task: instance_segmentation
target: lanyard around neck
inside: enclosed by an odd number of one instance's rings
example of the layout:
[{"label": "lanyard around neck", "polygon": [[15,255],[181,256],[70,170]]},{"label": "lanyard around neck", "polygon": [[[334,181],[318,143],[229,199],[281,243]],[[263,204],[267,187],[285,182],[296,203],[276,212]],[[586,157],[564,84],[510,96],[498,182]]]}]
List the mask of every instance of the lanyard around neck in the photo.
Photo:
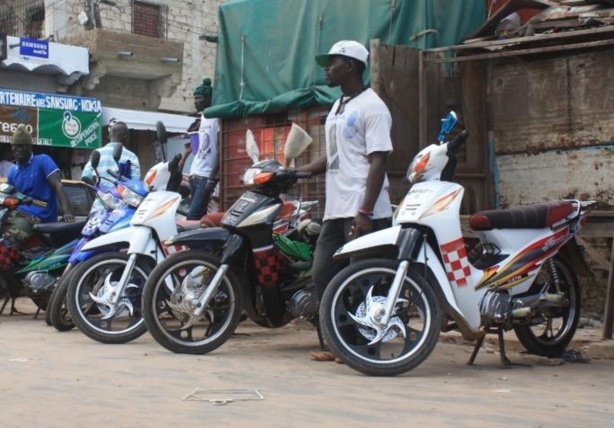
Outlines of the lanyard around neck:
[{"label": "lanyard around neck", "polygon": [[353,95],[344,99],[344,96],[341,96],[339,100],[339,104],[335,113],[335,115],[342,114],[344,111],[344,107],[352,100],[362,93],[367,89],[367,87],[363,87],[362,89]]}]

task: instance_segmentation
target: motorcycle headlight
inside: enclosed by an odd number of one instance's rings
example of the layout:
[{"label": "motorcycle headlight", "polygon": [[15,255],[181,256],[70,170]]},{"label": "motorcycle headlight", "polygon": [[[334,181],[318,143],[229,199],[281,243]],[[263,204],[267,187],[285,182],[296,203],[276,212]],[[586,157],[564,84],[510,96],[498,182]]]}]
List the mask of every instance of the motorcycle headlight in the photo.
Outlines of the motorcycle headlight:
[{"label": "motorcycle headlight", "polygon": [[99,192],[99,196],[103,201],[106,207],[110,208],[112,210],[124,207],[126,204],[123,200],[118,198],[112,194],[111,193],[103,192]]},{"label": "motorcycle headlight", "polygon": [[118,186],[118,190],[123,200],[129,205],[134,207],[138,207],[141,202],[143,201],[144,197],[135,192],[128,188],[120,185]]}]

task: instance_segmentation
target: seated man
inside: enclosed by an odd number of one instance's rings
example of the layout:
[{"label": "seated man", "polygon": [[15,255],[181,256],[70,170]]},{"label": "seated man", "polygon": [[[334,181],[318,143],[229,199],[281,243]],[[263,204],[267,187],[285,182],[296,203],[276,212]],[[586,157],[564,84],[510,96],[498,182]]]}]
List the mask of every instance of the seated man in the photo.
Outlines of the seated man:
[{"label": "seated man", "polygon": [[20,192],[34,199],[46,202],[46,208],[34,204],[30,205],[21,205],[9,214],[8,226],[5,233],[7,237],[18,245],[23,244],[33,233],[33,224],[40,223],[54,222],[58,220],[58,198],[63,210],[63,221],[70,222],[74,221],[68,198],[64,190],[60,177],[60,172],[58,167],[51,157],[45,154],[33,155],[32,150],[33,140],[24,125],[20,124],[12,137],[11,148],[16,161],[15,165],[10,169],[7,179],[8,184],[12,185]]}]

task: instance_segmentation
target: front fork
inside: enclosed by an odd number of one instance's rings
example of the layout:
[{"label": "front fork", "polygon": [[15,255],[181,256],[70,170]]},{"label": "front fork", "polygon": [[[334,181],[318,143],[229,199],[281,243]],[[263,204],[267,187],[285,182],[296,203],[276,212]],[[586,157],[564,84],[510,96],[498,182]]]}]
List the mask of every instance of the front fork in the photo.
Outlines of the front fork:
[{"label": "front fork", "polygon": [[409,267],[409,261],[404,260],[399,263],[394,279],[387,296],[386,304],[384,309],[380,309],[379,313],[375,315],[376,320],[382,327],[386,327],[394,313],[394,309],[398,300],[403,283]]},{"label": "front fork", "polygon": [[[102,319],[110,319],[116,314],[119,309],[120,300],[132,274],[137,261],[138,253],[134,253],[130,255],[122,273],[122,275],[119,281],[115,283],[107,282],[106,277],[103,284],[103,291],[101,297],[97,294],[89,293],[92,300],[98,304],[105,305],[108,309],[108,311]],[[133,310],[131,304],[129,309],[132,316]]]},{"label": "front fork", "polygon": [[207,285],[205,292],[201,295],[188,301],[190,308],[193,308],[192,317],[194,319],[200,318],[203,312],[208,305],[210,300],[216,292],[219,286],[227,272],[230,266],[229,261],[238,253],[242,250],[245,250],[244,243],[244,239],[238,235],[231,234],[228,237],[224,245],[221,257],[220,258],[220,265],[215,275]]},{"label": "front fork", "polygon": [[113,306],[117,306],[119,302],[125,288],[131,276],[137,260],[138,254],[134,253],[130,255],[119,282],[115,284],[112,291],[109,299]]},{"label": "front fork", "polygon": [[211,298],[218,288],[218,287],[224,276],[228,270],[229,266],[228,263],[220,266],[218,270],[210,282],[206,290],[200,297],[193,299],[190,303],[194,309],[193,314],[195,318],[200,318],[204,309],[208,304]]}]

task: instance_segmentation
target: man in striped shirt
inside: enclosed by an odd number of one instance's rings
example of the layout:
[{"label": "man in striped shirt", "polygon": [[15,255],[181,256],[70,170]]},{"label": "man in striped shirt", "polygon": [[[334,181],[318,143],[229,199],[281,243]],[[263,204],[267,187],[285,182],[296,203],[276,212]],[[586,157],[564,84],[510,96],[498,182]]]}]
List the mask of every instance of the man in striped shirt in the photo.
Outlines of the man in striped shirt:
[{"label": "man in striped shirt", "polygon": [[[116,145],[120,144],[124,145],[119,162],[121,163],[130,162],[130,179],[140,179],[140,165],[138,157],[124,146],[128,139],[128,128],[126,124],[122,122],[116,122],[111,126],[110,133],[110,142],[103,147],[96,150],[100,152],[100,161],[97,170],[101,177],[103,177],[101,184],[108,187],[112,182],[106,179],[114,180],[111,174],[107,173],[109,169],[118,173],[118,165],[113,157],[113,151]],[[82,172],[82,179],[93,179],[94,171],[89,160]],[[96,200],[91,210],[102,209],[102,204]]]}]

